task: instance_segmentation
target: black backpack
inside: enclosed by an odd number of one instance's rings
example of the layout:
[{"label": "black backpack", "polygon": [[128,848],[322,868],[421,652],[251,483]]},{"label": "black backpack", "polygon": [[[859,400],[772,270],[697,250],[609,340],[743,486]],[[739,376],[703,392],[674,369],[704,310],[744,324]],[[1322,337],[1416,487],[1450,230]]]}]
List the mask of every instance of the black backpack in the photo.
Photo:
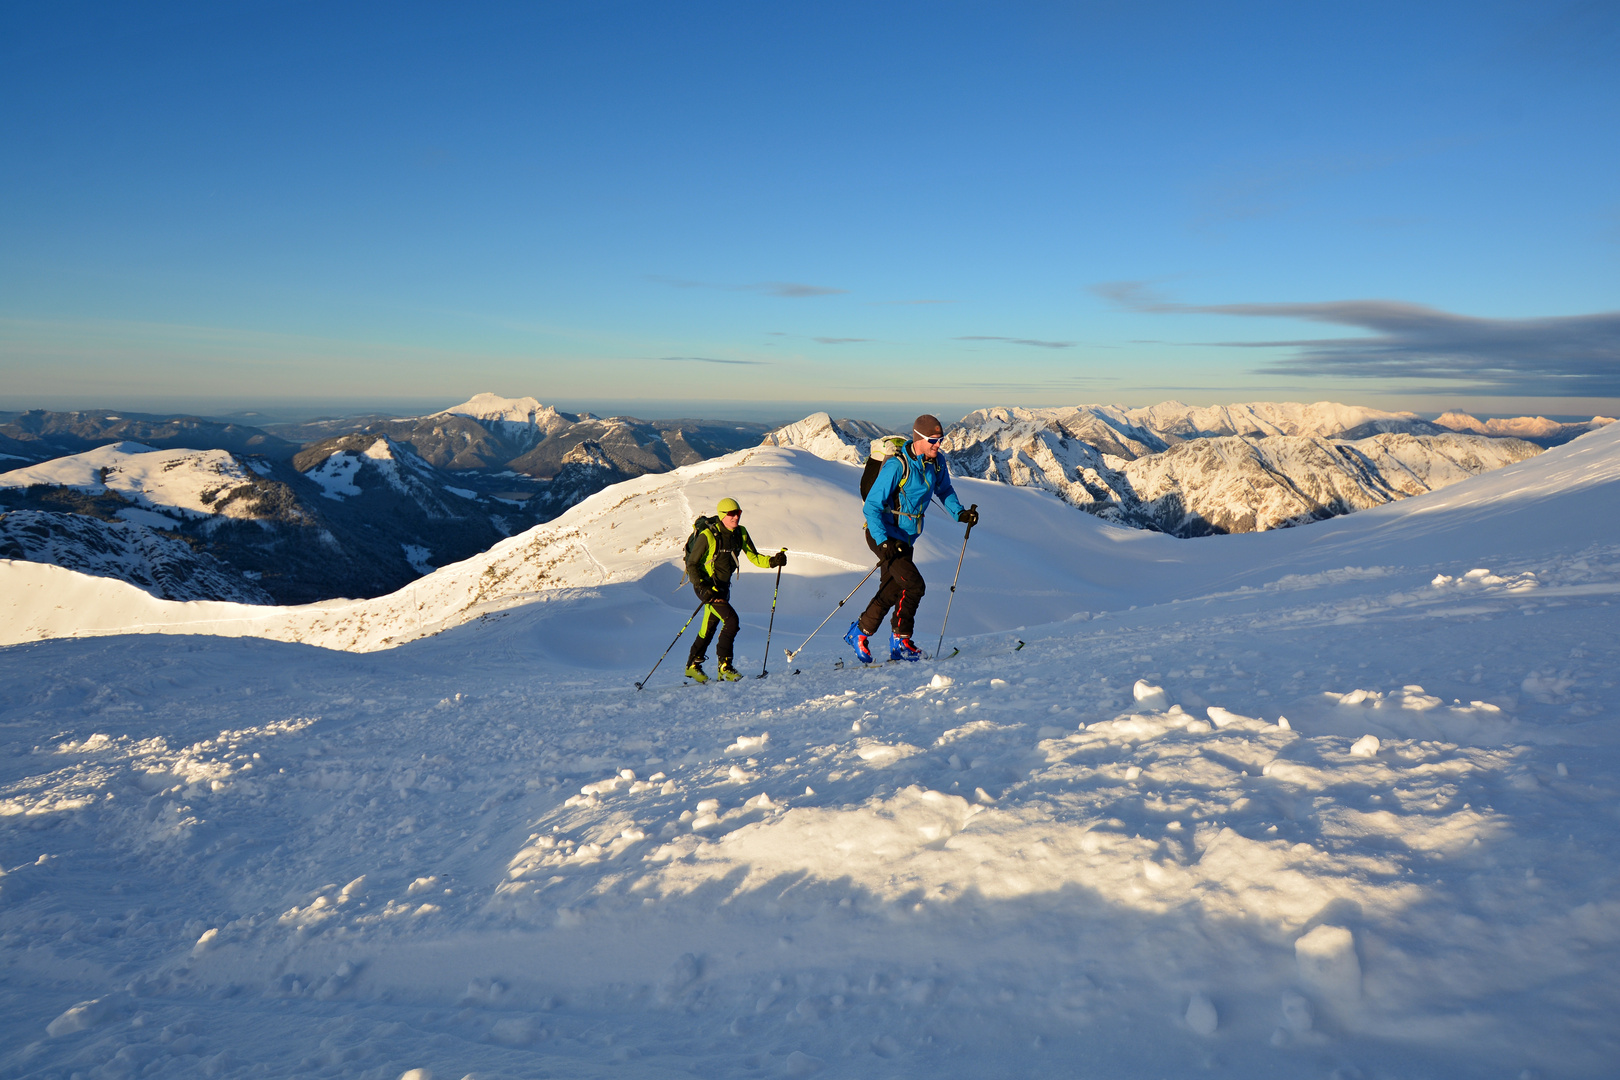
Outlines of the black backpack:
[{"label": "black backpack", "polygon": [[903,452],[907,440],[902,436],[887,436],[871,440],[869,455],[864,466],[859,488],[862,499],[866,498],[883,466],[889,458],[898,456],[902,464],[902,476],[898,487],[902,488],[909,477],[909,465]]},{"label": "black backpack", "polygon": [[704,542],[703,538],[706,531],[718,524],[718,519],[710,516],[700,516],[693,522],[693,529],[686,544],[683,562],[683,572],[676,589],[684,586],[688,579],[688,572],[686,568],[695,552],[699,550],[699,545]]}]

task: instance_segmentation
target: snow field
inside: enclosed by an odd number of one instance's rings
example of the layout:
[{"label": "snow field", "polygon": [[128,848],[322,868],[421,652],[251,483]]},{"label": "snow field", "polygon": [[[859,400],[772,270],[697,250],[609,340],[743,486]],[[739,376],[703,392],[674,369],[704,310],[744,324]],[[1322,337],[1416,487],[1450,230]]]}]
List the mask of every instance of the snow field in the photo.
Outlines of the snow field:
[{"label": "snow field", "polygon": [[[582,514],[548,539],[577,527],[603,577],[394,648],[358,654],[270,640],[143,636],[41,642],[0,650],[0,1032],[0,1076],[336,1076],[672,1076],[1606,1076],[1617,1058],[1616,742],[1610,722],[1619,657],[1612,451],[1589,453],[1596,434],[1460,488],[1293,533],[1185,543],[1103,528],[1071,530],[1069,562],[1030,564],[992,530],[963,581],[1007,583],[1010,596],[963,592],[950,618],[982,609],[951,661],[838,670],[836,639],[740,684],[688,687],[664,669],[642,694],[631,689],[689,611],[667,568],[626,582]],[[799,561],[824,568],[793,583],[839,590],[778,618],[773,651],[815,623],[860,575],[833,562]],[[737,486],[746,473],[689,475],[637,521],[646,532]],[[772,574],[746,575],[738,667],[758,672]],[[775,541],[763,488],[741,502],[762,545]],[[943,610],[944,587],[924,599],[920,640]],[[1017,617],[1083,596],[1059,621]],[[795,470],[844,469],[772,449]],[[845,542],[828,521],[823,557],[841,559]],[[788,490],[792,474],[759,470],[761,487]]]}]

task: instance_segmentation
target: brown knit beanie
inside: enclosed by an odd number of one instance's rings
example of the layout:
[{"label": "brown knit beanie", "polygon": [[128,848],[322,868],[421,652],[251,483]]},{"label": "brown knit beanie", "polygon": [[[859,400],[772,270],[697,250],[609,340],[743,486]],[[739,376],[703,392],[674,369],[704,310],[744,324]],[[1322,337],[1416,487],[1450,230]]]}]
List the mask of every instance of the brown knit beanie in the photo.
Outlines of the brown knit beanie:
[{"label": "brown knit beanie", "polygon": [[938,418],[931,414],[921,414],[914,423],[913,430],[914,436],[925,438],[937,437],[943,435],[943,428]]}]

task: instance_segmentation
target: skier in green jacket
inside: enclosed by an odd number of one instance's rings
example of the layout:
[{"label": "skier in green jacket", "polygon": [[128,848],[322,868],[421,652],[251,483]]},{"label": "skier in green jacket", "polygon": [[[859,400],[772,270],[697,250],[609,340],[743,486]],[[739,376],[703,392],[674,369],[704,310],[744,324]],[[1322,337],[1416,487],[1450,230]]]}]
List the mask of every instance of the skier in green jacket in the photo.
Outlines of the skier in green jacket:
[{"label": "skier in green jacket", "polygon": [[699,683],[708,682],[708,677],[702,667],[710,641],[719,627],[719,636],[716,648],[719,677],[730,682],[742,678],[733,665],[733,645],[740,626],[737,614],[729,602],[730,580],[738,565],[738,555],[744,556],[761,568],[784,566],[787,559],[785,548],[769,557],[760,554],[740,522],[741,506],[730,497],[719,500],[716,517],[701,517],[694,524],[694,533],[687,545],[685,565],[695,592],[704,608],[697,636],[691,647],[685,674]]}]

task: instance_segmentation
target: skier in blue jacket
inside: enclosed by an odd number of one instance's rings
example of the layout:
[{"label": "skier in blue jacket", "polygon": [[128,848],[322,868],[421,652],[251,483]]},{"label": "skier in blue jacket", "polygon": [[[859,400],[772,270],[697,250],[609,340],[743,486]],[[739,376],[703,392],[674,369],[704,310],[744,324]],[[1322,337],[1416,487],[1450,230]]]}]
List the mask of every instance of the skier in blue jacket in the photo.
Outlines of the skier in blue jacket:
[{"label": "skier in blue jacket", "polygon": [[940,447],[944,432],[938,418],[926,413],[915,420],[911,441],[884,463],[866,497],[864,507],[866,543],[880,559],[881,579],[880,589],[845,638],[863,664],[873,660],[868,641],[890,609],[894,609],[889,659],[916,661],[921,655],[912,639],[916,611],[926,585],[913,560],[913,545],[923,529],[924,513],[935,497],[958,521],[971,525],[977,523],[977,511],[963,508],[954,491]]}]

